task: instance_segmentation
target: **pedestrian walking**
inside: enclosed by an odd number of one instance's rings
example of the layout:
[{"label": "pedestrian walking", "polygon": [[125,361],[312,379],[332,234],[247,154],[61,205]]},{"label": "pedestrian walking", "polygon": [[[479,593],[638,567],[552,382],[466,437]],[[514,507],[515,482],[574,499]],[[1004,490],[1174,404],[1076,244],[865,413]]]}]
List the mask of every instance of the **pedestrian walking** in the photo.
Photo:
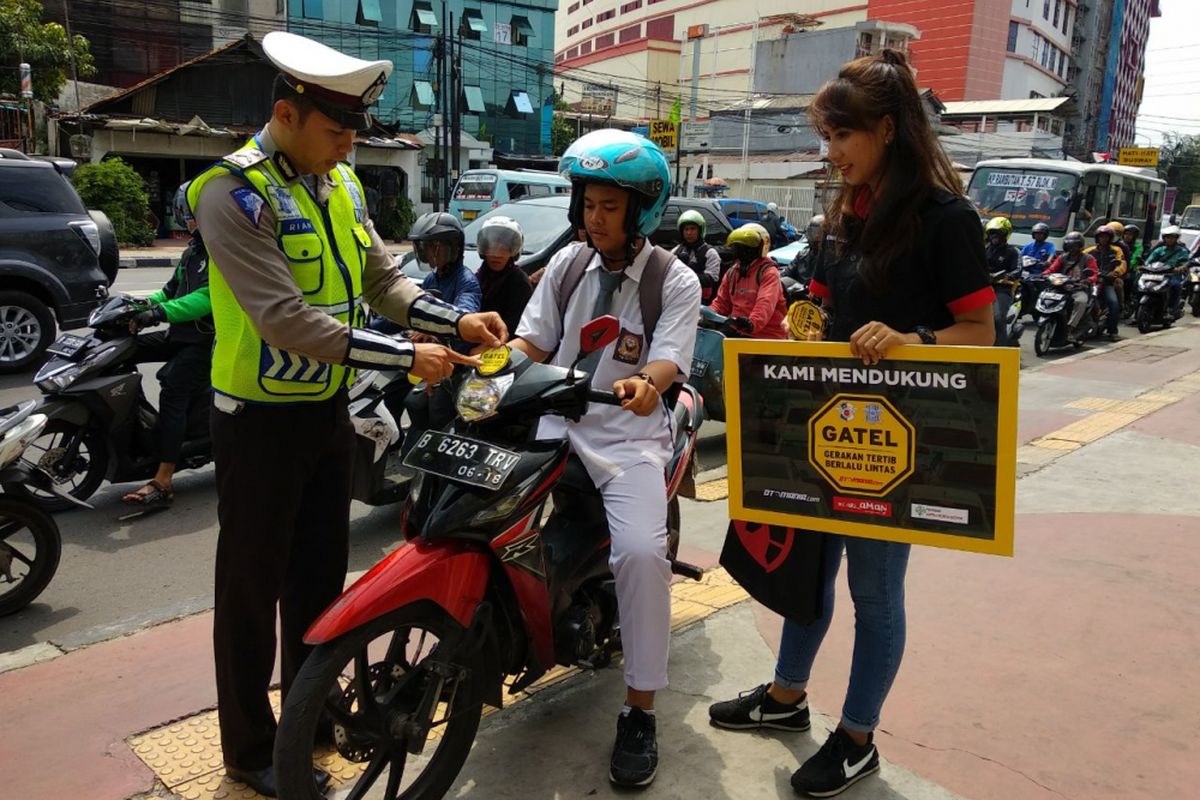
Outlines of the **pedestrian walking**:
[{"label": "pedestrian walking", "polygon": [[[983,233],[977,212],[963,196],[961,183],[930,126],[905,55],[886,49],[880,55],[854,59],[820,89],[808,110],[814,127],[828,143],[830,160],[843,176],[843,184],[828,207],[824,228],[830,235],[809,289],[833,315],[827,338],[849,343],[852,353],[868,365],[877,364],[895,345],[910,344],[992,345],[992,291],[983,253]],[[713,725],[738,730],[769,728],[800,732],[810,728],[807,692],[812,667],[834,611],[834,582],[845,553],[850,591],[855,607],[855,643],[848,688],[837,728],[791,778],[796,792],[817,797],[833,796],[878,769],[879,759],[872,736],[903,656],[906,633],[904,591],[910,544],[807,532],[824,537],[822,561],[823,614],[809,625],[785,621],[774,680],[709,708]]]},{"label": "pedestrian walking", "polygon": [[[263,51],[280,72],[274,87],[271,119],[252,141],[196,178],[187,192],[209,254],[210,292],[216,335],[211,372],[214,395],[211,429],[218,495],[219,535],[216,558],[214,646],[221,741],[227,775],[270,797],[276,794],[272,755],[276,723],[267,695],[276,656],[276,607],[280,618],[282,691],[286,694],[309,650],[301,640],[306,629],[342,590],[347,564],[353,433],[347,410],[347,389],[357,368],[406,369],[430,382],[446,378],[458,363],[479,363],[438,344],[413,344],[365,329],[364,303],[408,327],[494,346],[508,335],[497,314],[465,314],[423,292],[396,270],[370,219],[362,186],[346,162],[357,132],[370,126],[369,108],[381,96],[392,68],[391,61],[363,61],[291,33],[273,32],[263,38]],[[329,776],[315,772],[314,781],[323,787]]]}]

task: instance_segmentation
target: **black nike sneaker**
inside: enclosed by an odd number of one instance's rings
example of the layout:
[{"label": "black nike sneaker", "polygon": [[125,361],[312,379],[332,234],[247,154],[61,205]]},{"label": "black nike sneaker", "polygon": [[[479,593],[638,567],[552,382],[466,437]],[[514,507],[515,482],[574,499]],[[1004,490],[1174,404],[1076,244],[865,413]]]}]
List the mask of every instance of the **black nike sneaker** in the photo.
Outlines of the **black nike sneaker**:
[{"label": "black nike sneaker", "polygon": [[742,692],[736,699],[715,703],[709,707],[710,722],[717,727],[734,730],[750,730],[766,728],[795,732],[802,732],[810,729],[810,713],[806,697],[793,705],[781,703],[771,698],[768,692],[769,684],[763,684],[750,691]]},{"label": "black nike sneaker", "polygon": [[791,785],[797,793],[816,798],[832,797],[841,793],[863,778],[880,770],[878,752],[873,742],[873,734],[869,734],[867,743],[860,747],[841,728],[833,731],[819,751],[807,760],[791,778]]},{"label": "black nike sneaker", "polygon": [[618,716],[617,733],[610,764],[610,780],[613,784],[624,787],[645,787],[655,779],[658,759],[656,739],[656,718],[635,706],[629,713]]}]

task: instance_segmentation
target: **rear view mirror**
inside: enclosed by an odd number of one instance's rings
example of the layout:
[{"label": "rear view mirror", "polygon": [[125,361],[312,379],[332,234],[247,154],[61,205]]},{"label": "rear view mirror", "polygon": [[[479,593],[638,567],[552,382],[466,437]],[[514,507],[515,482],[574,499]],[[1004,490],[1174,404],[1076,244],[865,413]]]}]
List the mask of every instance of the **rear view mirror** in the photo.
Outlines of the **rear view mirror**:
[{"label": "rear view mirror", "polygon": [[617,318],[611,315],[606,315],[594,319],[583,326],[580,333],[580,355],[586,355],[602,349],[615,340],[619,336],[620,324]]}]

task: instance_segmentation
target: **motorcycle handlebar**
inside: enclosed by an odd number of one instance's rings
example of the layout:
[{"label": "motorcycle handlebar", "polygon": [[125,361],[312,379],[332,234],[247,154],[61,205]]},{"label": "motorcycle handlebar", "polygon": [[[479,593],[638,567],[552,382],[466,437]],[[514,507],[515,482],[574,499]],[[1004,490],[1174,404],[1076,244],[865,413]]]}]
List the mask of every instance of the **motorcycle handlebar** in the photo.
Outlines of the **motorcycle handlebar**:
[{"label": "motorcycle handlebar", "polygon": [[588,396],[589,402],[593,402],[621,407],[623,401],[616,396],[614,392],[593,389],[589,389]]}]

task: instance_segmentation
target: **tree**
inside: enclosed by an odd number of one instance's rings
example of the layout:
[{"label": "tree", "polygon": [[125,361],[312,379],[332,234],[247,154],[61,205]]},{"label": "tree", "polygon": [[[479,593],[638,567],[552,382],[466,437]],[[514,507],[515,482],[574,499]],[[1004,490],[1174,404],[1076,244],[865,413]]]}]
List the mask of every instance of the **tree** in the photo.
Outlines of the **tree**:
[{"label": "tree", "polygon": [[96,164],[91,163],[82,165],[75,170],[72,180],[85,206],[103,211],[112,222],[119,242],[141,245],[148,245],[153,242],[154,230],[147,221],[150,216],[147,193],[143,179],[133,168],[119,158],[113,157]]},{"label": "tree", "polygon": [[[0,66],[0,94],[18,95],[20,90],[20,74],[14,67],[21,62],[30,63],[32,70],[32,81],[35,98],[48,103],[54,103],[67,80],[70,71],[71,49],[65,29],[56,22],[42,23],[43,5],[37,0],[0,0]],[[88,42],[84,37],[76,35],[73,39],[76,65],[78,77],[90,77],[95,72]]]},{"label": "tree", "polygon": [[551,133],[551,140],[553,155],[561,156],[576,138],[576,127],[563,113],[570,110],[570,106],[559,94],[555,93],[554,98],[554,112]]},{"label": "tree", "polygon": [[1167,133],[1160,149],[1159,175],[1166,180],[1168,185],[1177,187],[1175,209],[1164,209],[1164,213],[1179,213],[1191,202],[1193,195],[1200,192],[1200,136]]}]

